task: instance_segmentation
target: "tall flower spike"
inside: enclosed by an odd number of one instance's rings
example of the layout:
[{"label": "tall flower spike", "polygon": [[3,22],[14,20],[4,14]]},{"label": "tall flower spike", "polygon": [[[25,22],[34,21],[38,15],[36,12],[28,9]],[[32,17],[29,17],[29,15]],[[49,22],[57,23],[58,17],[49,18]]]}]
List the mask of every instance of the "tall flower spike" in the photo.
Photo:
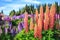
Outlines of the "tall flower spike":
[{"label": "tall flower spike", "polygon": [[40,33],[42,33],[43,21],[43,7],[41,5],[40,10],[40,12],[38,22],[38,27],[37,31],[38,29],[37,34],[40,40],[42,38],[42,34]]},{"label": "tall flower spike", "polygon": [[38,38],[41,39],[42,37],[42,24],[43,26],[42,22],[42,18],[41,20],[40,15],[39,13],[38,25],[38,30],[37,28],[38,32],[37,30]]},{"label": "tall flower spike", "polygon": [[41,5],[40,9],[40,13],[39,18],[40,18],[42,22],[42,27],[44,24],[44,19],[43,21],[44,17],[43,10],[43,6]]},{"label": "tall flower spike", "polygon": [[52,4],[50,11],[50,16],[54,16],[56,12],[56,8],[55,4]]},{"label": "tall flower spike", "polygon": [[46,6],[46,12],[44,16],[45,17],[44,22],[44,30],[48,30],[49,22],[49,8],[47,4]]},{"label": "tall flower spike", "polygon": [[50,24],[49,25],[50,29],[53,29],[54,25],[54,20],[55,22],[54,18],[55,19],[56,8],[55,5],[52,5],[50,11],[50,17],[49,15],[50,19]]},{"label": "tall flower spike", "polygon": [[22,23],[19,23],[18,26],[18,31],[20,32],[21,31],[23,27],[22,28]]},{"label": "tall flower spike", "polygon": [[36,8],[35,19],[36,23],[38,23],[38,10]]},{"label": "tall flower spike", "polygon": [[58,29],[59,31],[60,27],[59,20],[60,22],[59,17],[59,13],[57,16],[58,22],[56,24],[56,29]]},{"label": "tall flower spike", "polygon": [[25,12],[24,24],[26,34],[28,31],[28,14],[29,13]]},{"label": "tall flower spike", "polygon": [[43,6],[41,6],[40,9],[40,17],[43,21]]},{"label": "tall flower spike", "polygon": [[37,33],[37,24],[35,24],[34,31],[34,37],[36,38],[38,36]]},{"label": "tall flower spike", "polygon": [[56,21],[58,18],[58,14],[56,12],[55,19]]},{"label": "tall flower spike", "polygon": [[30,26],[30,30],[33,30],[34,28],[33,19],[31,18]]}]

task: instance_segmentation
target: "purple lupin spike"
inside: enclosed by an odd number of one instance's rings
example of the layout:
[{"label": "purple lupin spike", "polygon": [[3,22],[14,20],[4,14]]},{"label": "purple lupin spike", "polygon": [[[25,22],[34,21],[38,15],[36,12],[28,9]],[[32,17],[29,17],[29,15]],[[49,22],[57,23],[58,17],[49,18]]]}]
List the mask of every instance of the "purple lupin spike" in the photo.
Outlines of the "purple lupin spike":
[{"label": "purple lupin spike", "polygon": [[58,14],[56,14],[55,17],[56,21],[58,18]]},{"label": "purple lupin spike", "polygon": [[12,23],[13,22],[9,21],[10,30],[12,27]]},{"label": "purple lupin spike", "polygon": [[7,16],[3,19],[6,21],[11,21],[11,18],[8,16]]},{"label": "purple lupin spike", "polygon": [[16,35],[16,28],[14,26],[11,30],[11,35],[14,36]]},{"label": "purple lupin spike", "polygon": [[18,26],[18,31],[20,32],[22,29],[23,28],[22,23],[19,23]]},{"label": "purple lupin spike", "polygon": [[20,15],[22,19],[23,18],[26,16],[23,14]]},{"label": "purple lupin spike", "polygon": [[12,18],[12,19],[16,19],[16,15],[15,14]]},{"label": "purple lupin spike", "polygon": [[59,19],[59,13],[58,15],[58,21]]}]

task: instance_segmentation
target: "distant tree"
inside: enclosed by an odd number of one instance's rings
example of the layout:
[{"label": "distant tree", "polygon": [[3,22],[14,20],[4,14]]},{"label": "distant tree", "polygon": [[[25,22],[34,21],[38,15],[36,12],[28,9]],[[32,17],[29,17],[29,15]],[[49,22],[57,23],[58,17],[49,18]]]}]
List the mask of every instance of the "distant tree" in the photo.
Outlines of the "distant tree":
[{"label": "distant tree", "polygon": [[56,8],[56,13],[59,13],[59,9],[58,2],[55,2]]},{"label": "distant tree", "polygon": [[9,15],[10,16],[14,16],[16,14],[15,10],[12,10]]},{"label": "distant tree", "polygon": [[44,4],[43,7],[44,11],[43,9],[44,13],[46,10],[46,4]]},{"label": "distant tree", "polygon": [[20,10],[16,12],[16,15],[20,15],[21,14],[21,10],[19,9]]},{"label": "distant tree", "polygon": [[26,12],[30,13],[30,10],[28,5],[26,3],[25,10]]},{"label": "distant tree", "polygon": [[40,11],[40,5],[41,7],[40,3],[37,8],[38,10],[39,13]]},{"label": "distant tree", "polygon": [[21,10],[22,15],[25,11],[25,7],[21,9]]},{"label": "distant tree", "polygon": [[31,10],[33,14],[35,12],[34,5],[31,4],[29,7],[30,8],[30,12],[31,14]]},{"label": "distant tree", "polygon": [[60,4],[59,6],[59,14],[60,12]]},{"label": "distant tree", "polygon": [[3,13],[3,10],[1,10],[1,13]]},{"label": "distant tree", "polygon": [[21,14],[21,10],[19,8],[19,14]]}]

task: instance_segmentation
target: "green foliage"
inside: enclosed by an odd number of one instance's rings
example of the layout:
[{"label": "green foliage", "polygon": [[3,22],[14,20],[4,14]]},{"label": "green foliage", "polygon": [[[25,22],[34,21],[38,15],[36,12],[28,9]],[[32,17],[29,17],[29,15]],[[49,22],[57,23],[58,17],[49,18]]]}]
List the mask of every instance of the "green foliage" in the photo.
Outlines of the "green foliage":
[{"label": "green foliage", "polygon": [[56,40],[53,38],[54,32],[50,29],[46,31],[44,31],[42,32],[43,36],[42,40]]},{"label": "green foliage", "polygon": [[13,40],[14,37],[9,33],[5,34],[4,29],[2,26],[1,30],[2,28],[2,34],[0,36],[0,40]]},{"label": "green foliage", "polygon": [[38,40],[38,38],[34,38],[34,32],[32,31],[30,31],[26,34],[24,30],[23,30],[15,36],[14,40]]},{"label": "green foliage", "polygon": [[56,13],[59,13],[59,9],[58,2],[55,2],[56,8]]},{"label": "green foliage", "polygon": [[21,10],[19,9],[20,10],[16,12],[16,14],[17,16],[21,14]]},{"label": "green foliage", "polygon": [[17,20],[12,20],[12,24],[13,26],[17,26],[20,21],[21,23],[21,19],[15,19]]},{"label": "green foliage", "polygon": [[59,14],[60,12],[60,5],[59,7]]}]

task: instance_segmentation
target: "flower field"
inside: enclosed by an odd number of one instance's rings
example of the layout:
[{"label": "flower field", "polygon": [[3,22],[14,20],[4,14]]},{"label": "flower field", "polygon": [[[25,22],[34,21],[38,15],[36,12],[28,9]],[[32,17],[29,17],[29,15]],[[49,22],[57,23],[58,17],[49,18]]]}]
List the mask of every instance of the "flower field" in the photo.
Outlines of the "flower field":
[{"label": "flower field", "polygon": [[[31,13],[32,14],[28,14],[27,10],[26,12],[25,10],[24,14],[21,14],[17,16],[15,15],[11,17],[9,16],[3,16],[2,19],[3,21],[0,20],[1,21],[0,24],[0,40],[60,40],[60,14],[57,14],[56,12],[56,8],[55,4],[52,4],[50,8],[48,7],[50,6],[46,5],[46,10],[47,11],[43,12],[43,9],[44,11],[43,6],[40,6],[39,11],[40,11],[39,13],[37,9],[35,10],[35,14]],[[0,15],[1,15],[1,14],[0,13]],[[4,24],[1,24],[2,23]]]}]

